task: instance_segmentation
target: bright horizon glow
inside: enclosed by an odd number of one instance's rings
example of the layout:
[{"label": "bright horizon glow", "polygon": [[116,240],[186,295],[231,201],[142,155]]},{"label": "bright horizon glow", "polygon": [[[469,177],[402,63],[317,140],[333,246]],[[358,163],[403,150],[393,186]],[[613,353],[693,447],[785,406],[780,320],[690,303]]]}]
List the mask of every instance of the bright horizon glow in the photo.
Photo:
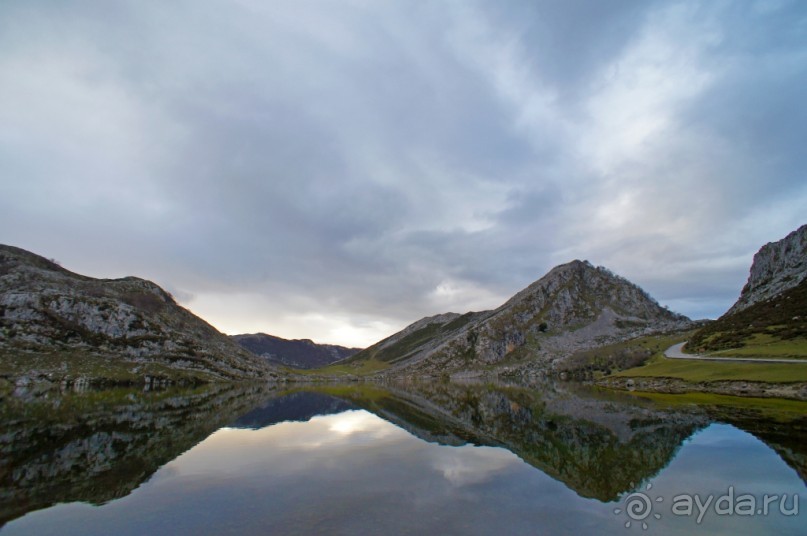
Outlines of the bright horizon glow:
[{"label": "bright horizon glow", "polygon": [[670,309],[696,319],[720,317],[739,296],[756,250],[806,223],[807,109],[804,104],[807,4],[798,1],[717,3],[706,0],[662,0],[658,2],[453,2],[421,4],[277,0],[262,6],[213,0],[148,5],[132,0],[69,4],[5,0],[0,11],[0,241],[61,261],[66,268],[94,277],[136,275],[156,282],[197,314],[225,333],[259,332],[349,346],[366,346],[427,315],[494,308],[559,264],[584,258],[632,281]]}]

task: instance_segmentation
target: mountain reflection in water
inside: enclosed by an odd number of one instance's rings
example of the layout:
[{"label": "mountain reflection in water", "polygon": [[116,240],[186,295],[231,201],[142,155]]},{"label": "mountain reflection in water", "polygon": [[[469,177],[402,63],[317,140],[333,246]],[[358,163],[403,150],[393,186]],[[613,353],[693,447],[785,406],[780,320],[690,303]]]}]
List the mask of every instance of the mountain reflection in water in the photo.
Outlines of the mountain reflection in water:
[{"label": "mountain reflection in water", "polygon": [[[440,383],[381,385],[367,383],[282,389],[259,386],[217,386],[146,393],[122,390],[3,399],[0,444],[0,517],[4,533],[82,534],[271,533],[537,533],[624,533],[624,520],[613,513],[627,492],[644,489],[648,482],[660,493],[721,493],[730,485],[751,493],[800,493],[803,497],[807,449],[806,405],[793,402],[757,407],[724,399],[712,408],[653,401],[559,382],[525,386]],[[764,518],[710,517],[702,523],[668,515],[654,522],[668,531],[800,533],[799,519],[771,515]]]}]

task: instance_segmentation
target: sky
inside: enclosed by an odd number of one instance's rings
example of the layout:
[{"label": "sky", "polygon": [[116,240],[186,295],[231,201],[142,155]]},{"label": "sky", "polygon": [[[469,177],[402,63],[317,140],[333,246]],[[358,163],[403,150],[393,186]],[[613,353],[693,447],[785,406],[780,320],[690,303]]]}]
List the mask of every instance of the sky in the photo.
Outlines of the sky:
[{"label": "sky", "polygon": [[641,286],[662,304],[693,318],[716,318],[737,300],[756,250],[807,222],[807,3],[800,1],[463,1],[134,0],[3,0],[0,4],[0,241],[55,259],[72,271],[98,277],[140,276],[158,282],[187,307],[227,334],[254,332],[364,347],[427,315],[494,308],[558,264],[581,258],[608,268]]}]

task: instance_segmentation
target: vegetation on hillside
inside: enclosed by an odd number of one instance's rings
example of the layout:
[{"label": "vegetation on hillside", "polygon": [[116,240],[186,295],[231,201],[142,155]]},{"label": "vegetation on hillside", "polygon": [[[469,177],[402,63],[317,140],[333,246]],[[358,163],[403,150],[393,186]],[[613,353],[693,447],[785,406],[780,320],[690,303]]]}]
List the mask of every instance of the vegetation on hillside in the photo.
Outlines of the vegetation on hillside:
[{"label": "vegetation on hillside", "polygon": [[384,363],[393,364],[400,361],[419,350],[425,344],[434,340],[439,339],[458,331],[471,321],[478,313],[469,312],[443,324],[438,322],[428,324],[423,327],[408,334],[393,342],[390,337],[360,352],[348,359],[342,362],[346,364],[357,363],[369,360],[379,361]]},{"label": "vegetation on hillside", "polygon": [[646,365],[618,372],[611,375],[619,377],[676,378],[689,382],[736,381],[766,382],[773,383],[790,383],[807,382],[807,364],[768,363],[751,362],[747,363],[693,360],[669,359],[658,353]]},{"label": "vegetation on hillside", "polygon": [[306,369],[284,368],[283,370],[288,373],[293,375],[315,377],[320,376],[324,377],[331,376],[360,376],[371,375],[384,370],[390,366],[388,363],[372,358],[366,360],[355,362],[348,362],[344,361],[316,369]]},{"label": "vegetation on hillside", "polygon": [[671,334],[646,336],[601,347],[577,352],[558,366],[558,371],[576,379],[590,379],[628,369],[633,369],[645,364],[654,356],[660,356],[669,346],[687,339],[692,332],[688,331]]},{"label": "vegetation on hillside", "polygon": [[[426,318],[340,363],[355,366],[368,359],[390,364],[395,374],[415,374],[438,377],[454,374],[536,370],[549,370],[578,350],[618,343],[653,333],[664,333],[693,327],[691,321],[662,307],[639,287],[601,267],[596,268],[586,261],[573,261],[554,268],[543,277],[518,293],[496,310],[458,315],[450,313]],[[617,348],[612,355],[596,355],[600,359],[589,368],[589,356],[580,355],[569,370],[587,367],[586,371],[598,370],[605,373],[639,364],[653,353],[637,345]]]},{"label": "vegetation on hillside", "polygon": [[[792,288],[773,298],[753,305],[736,313],[726,315],[702,328],[693,334],[686,347],[689,351],[701,353],[741,348],[752,345],[760,347],[761,355],[766,355],[764,346],[774,344],[780,341],[790,341],[793,352],[802,355],[807,355],[807,279],[797,286]],[[780,356],[783,352],[773,352]]]},{"label": "vegetation on hillside", "polygon": [[18,248],[0,245],[0,372],[6,378],[41,379],[50,382],[72,381],[80,378],[101,384],[119,382],[127,385],[139,377],[141,384],[156,376],[172,380],[198,382],[265,378],[273,375],[265,361],[243,349],[209,324],[176,303],[172,296],[154,283],[134,277],[115,279],[97,279],[72,273],[44,258]]}]

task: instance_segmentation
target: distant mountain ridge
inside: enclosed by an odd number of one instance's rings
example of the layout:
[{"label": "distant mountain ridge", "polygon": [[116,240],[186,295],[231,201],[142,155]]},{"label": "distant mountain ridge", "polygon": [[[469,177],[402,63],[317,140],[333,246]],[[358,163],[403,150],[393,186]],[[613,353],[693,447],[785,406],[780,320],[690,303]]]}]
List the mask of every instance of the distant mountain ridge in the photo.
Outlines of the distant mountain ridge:
[{"label": "distant mountain ridge", "polygon": [[274,364],[303,369],[317,368],[326,366],[349,357],[357,353],[361,349],[325,344],[318,344],[309,339],[289,340],[263,333],[230,336],[232,339],[244,348]]},{"label": "distant mountain ridge", "polygon": [[315,416],[332,415],[351,410],[359,409],[358,407],[340,398],[313,391],[299,391],[272,398],[265,401],[229,424],[230,428],[243,428],[256,430],[284,422],[306,422]]},{"label": "distant mountain ridge", "polygon": [[459,314],[451,313],[425,318],[348,359],[344,363],[360,366],[362,362],[373,360],[389,364],[385,374],[400,374],[453,375],[490,370],[502,371],[516,369],[547,370],[552,368],[555,361],[565,359],[577,351],[653,333],[672,331],[692,327],[692,321],[661,306],[640,288],[603,267],[595,267],[587,261],[576,260],[552,269],[549,273],[514,296],[496,310]]},{"label": "distant mountain ridge", "polygon": [[0,244],[0,356],[0,376],[11,377],[23,382],[40,377],[49,381],[120,383],[189,381],[196,382],[269,378],[276,373],[265,361],[246,351],[204,321],[176,303],[171,295],[152,282],[134,277],[115,279],[97,279],[73,273],[45,258],[15,247]]}]

